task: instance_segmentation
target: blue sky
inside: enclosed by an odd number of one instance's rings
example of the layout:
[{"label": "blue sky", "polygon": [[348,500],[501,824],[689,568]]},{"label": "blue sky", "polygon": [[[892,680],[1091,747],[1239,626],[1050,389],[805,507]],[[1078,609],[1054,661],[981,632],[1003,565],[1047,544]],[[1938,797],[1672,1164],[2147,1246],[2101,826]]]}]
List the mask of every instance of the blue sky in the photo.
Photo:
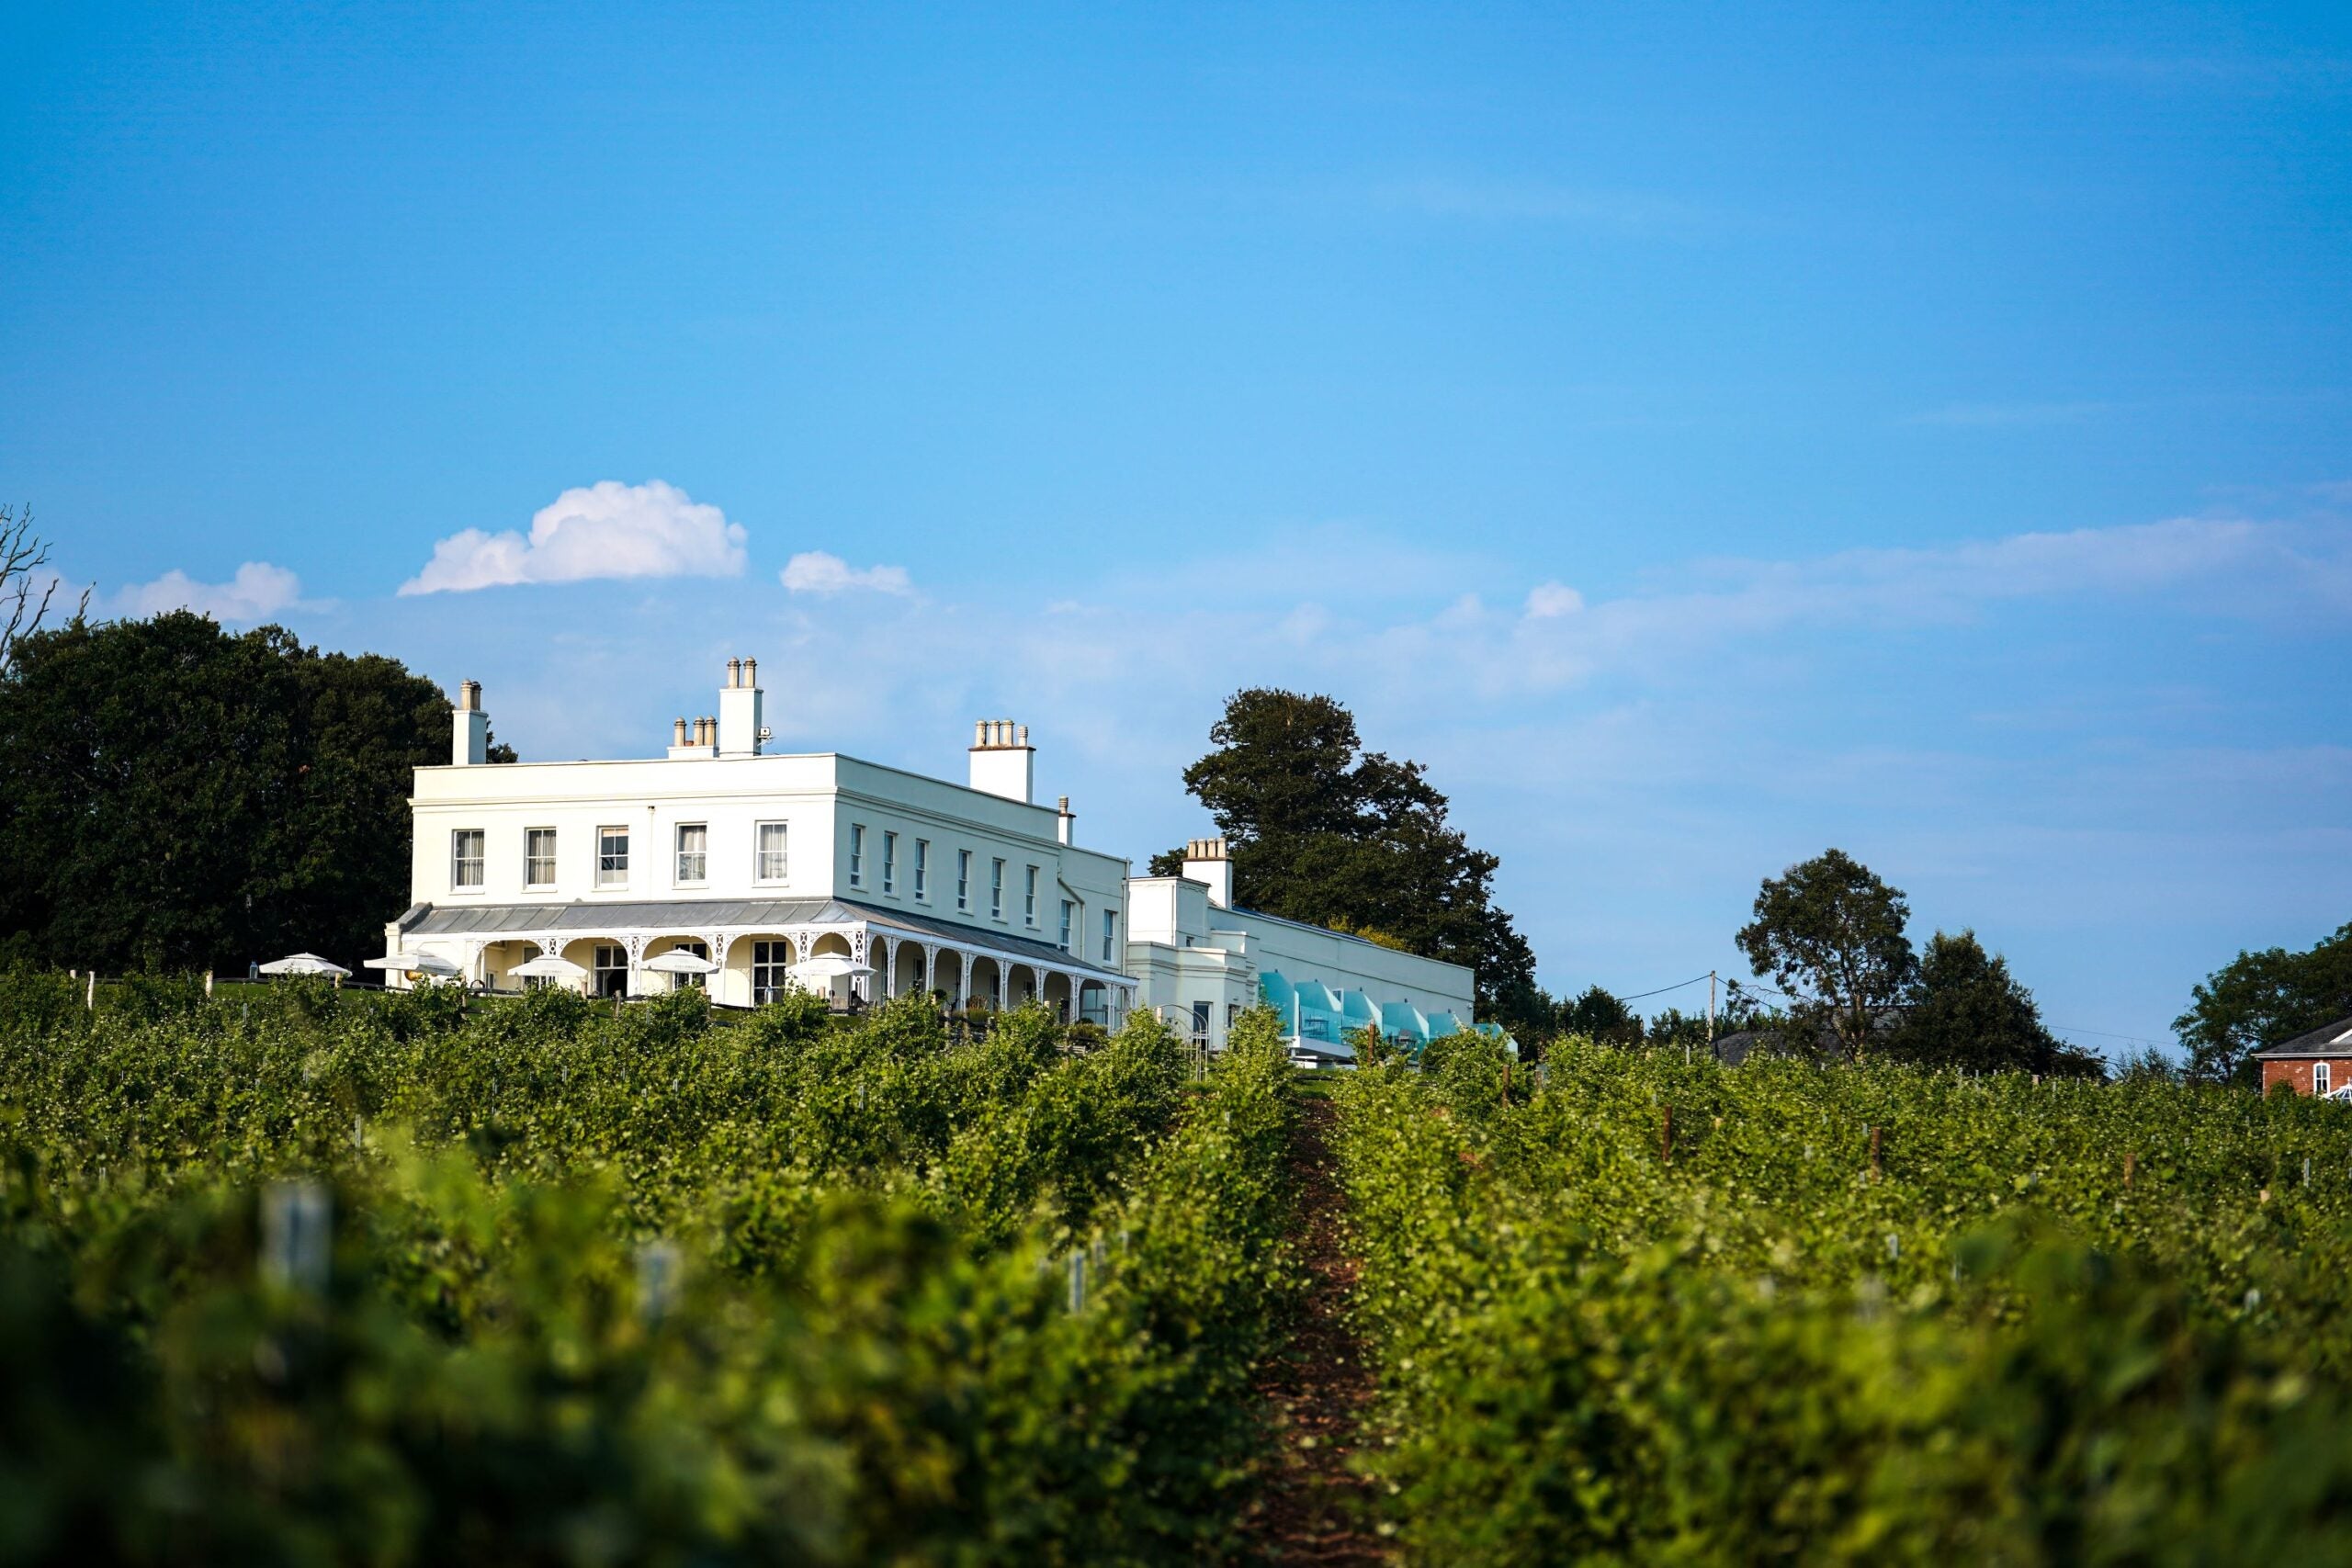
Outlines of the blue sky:
[{"label": "blue sky", "polygon": [[119,614],[180,602],[485,682],[498,731],[537,758],[649,750],[674,715],[705,712],[728,653],[758,654],[784,739],[953,773],[973,717],[1009,713],[1036,730],[1042,790],[1073,795],[1085,839],[1138,857],[1204,828],[1175,777],[1237,684],[1304,684],[1350,702],[1374,744],[1424,760],[1484,846],[1554,987],[1638,990],[1721,967],[1759,876],[1836,842],[1910,892],[1918,931],[1973,925],[2086,1043],[2163,1037],[2195,980],[2245,945],[2308,944],[2352,911],[2352,9],[2154,6],[820,9],[540,7],[8,7],[0,28],[0,492],[32,502],[66,572]]}]

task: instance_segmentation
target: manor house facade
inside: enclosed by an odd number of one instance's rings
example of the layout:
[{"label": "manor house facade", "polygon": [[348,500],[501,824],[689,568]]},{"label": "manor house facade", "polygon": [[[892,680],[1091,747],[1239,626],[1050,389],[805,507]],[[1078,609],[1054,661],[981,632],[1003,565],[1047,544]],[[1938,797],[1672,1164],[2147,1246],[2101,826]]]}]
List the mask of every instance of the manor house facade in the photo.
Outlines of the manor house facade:
[{"label": "manor house facade", "polygon": [[[834,754],[771,752],[755,660],[730,660],[714,716],[674,721],[664,756],[622,760],[490,764],[481,687],[465,682],[454,706],[451,763],[415,771],[411,908],[386,927],[387,954],[425,954],[472,985],[519,989],[518,967],[547,955],[577,966],[572,983],[599,995],[639,995],[693,982],[723,1005],[757,1006],[798,985],[871,1001],[926,993],[944,1006],[1002,1009],[1031,1001],[1115,1029],[1135,1006],[1152,1008],[1196,1043],[1216,1049],[1242,1008],[1261,999],[1278,1007],[1301,1060],[1346,1061],[1345,1032],[1371,1021],[1396,1037],[1430,1038],[1466,1025],[1474,995],[1469,969],[1234,908],[1223,841],[1195,840],[1182,877],[1132,877],[1128,860],[1079,845],[1067,796],[1049,807],[1035,800],[1035,754],[1025,728],[1002,719],[976,724],[962,784]],[[708,962],[707,975],[678,976],[653,962],[675,952]]]}]

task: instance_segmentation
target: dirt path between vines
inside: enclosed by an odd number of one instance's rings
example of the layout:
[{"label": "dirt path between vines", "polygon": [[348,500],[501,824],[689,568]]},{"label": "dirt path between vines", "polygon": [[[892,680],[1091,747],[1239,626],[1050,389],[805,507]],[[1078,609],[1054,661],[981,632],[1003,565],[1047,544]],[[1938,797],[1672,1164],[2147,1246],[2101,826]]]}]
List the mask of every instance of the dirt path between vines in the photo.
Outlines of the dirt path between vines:
[{"label": "dirt path between vines", "polygon": [[1376,1393],[1364,1346],[1346,1321],[1345,1308],[1355,1286],[1356,1267],[1342,1247],[1340,1223],[1347,1205],[1326,1135],[1337,1112],[1328,1100],[1312,1097],[1302,1101],[1302,1117],[1288,1163],[1296,1195],[1296,1228],[1291,1239],[1310,1279],[1307,1292],[1289,1343],[1261,1367],[1257,1389],[1274,1426],[1277,1458],[1247,1525],[1253,1544],[1272,1562],[1287,1564],[1372,1565],[1395,1561],[1374,1529],[1370,1485],[1349,1468]]}]

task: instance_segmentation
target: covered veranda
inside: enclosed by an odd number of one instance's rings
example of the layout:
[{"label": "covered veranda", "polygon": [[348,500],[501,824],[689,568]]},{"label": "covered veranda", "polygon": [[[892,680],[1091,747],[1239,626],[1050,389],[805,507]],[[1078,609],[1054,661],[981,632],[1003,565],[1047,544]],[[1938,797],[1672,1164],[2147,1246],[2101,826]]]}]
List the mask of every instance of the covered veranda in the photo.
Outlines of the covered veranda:
[{"label": "covered veranda", "polygon": [[545,953],[564,958],[583,971],[576,987],[595,995],[643,996],[669,990],[683,978],[645,967],[650,959],[684,947],[717,965],[707,976],[695,976],[721,1006],[751,1007],[772,1001],[798,982],[789,971],[810,959],[831,956],[845,960],[853,975],[835,995],[868,1004],[908,995],[929,995],[944,1011],[1006,1010],[1035,999],[1063,1017],[1118,1028],[1133,1001],[1134,981],[1050,944],[948,920],[835,899],[761,901],[579,902],[530,905],[420,905],[409,910],[387,935],[399,950],[436,953],[458,966],[464,982],[492,989],[519,989],[514,969]]}]

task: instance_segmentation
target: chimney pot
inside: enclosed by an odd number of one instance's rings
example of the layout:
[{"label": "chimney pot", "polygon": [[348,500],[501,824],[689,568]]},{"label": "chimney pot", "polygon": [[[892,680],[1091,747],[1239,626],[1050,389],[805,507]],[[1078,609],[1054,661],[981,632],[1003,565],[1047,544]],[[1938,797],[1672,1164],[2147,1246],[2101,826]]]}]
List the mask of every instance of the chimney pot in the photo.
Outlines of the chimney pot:
[{"label": "chimney pot", "polygon": [[488,717],[481,706],[481,689],[478,681],[462,681],[453,712],[453,731],[452,765],[482,765],[487,760]]},{"label": "chimney pot", "polygon": [[673,723],[673,745],[680,747],[687,745],[687,725],[684,717],[677,717]]},{"label": "chimney pot", "polygon": [[977,720],[970,761],[969,783],[971,788],[1025,804],[1034,804],[1034,753],[1025,747],[1025,730],[1008,718]]},{"label": "chimney pot", "polygon": [[744,687],[752,687],[757,685],[756,671],[756,660],[752,659],[744,659],[741,669],[741,681]]},{"label": "chimney pot", "polygon": [[741,660],[736,658],[730,658],[728,662],[726,686],[731,689],[741,684]]},{"label": "chimney pot", "polygon": [[1226,841],[1222,837],[1189,840],[1182,874],[1189,880],[1204,883],[1208,886],[1208,901],[1216,908],[1230,908],[1232,899],[1233,873]]}]

